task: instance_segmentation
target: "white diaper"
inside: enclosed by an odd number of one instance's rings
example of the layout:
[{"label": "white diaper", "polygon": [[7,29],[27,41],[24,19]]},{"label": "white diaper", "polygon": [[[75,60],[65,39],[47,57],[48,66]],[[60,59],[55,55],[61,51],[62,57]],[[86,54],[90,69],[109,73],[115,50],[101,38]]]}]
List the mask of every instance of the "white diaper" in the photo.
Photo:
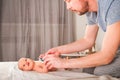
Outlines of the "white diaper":
[{"label": "white diaper", "polygon": [[43,63],[44,60],[41,58],[39,58],[39,61]]}]

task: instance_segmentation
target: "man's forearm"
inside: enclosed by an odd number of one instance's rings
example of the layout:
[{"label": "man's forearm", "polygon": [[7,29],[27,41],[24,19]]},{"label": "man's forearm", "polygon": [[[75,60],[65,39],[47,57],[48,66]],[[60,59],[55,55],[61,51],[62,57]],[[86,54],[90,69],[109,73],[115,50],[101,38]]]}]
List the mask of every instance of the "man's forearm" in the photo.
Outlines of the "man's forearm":
[{"label": "man's forearm", "polygon": [[78,52],[81,51],[91,48],[93,45],[94,44],[89,44],[89,42],[87,42],[84,38],[82,39],[69,44],[60,46],[58,47],[56,47],[61,54],[68,53]]},{"label": "man's forearm", "polygon": [[108,61],[108,59],[110,59],[110,58],[106,56],[104,55],[105,56],[101,55],[104,53],[98,52],[93,54],[92,54],[85,57],[78,58],[72,59],[70,59],[66,60],[65,65],[62,66],[65,68],[82,68],[95,67],[97,66],[109,64],[109,61],[112,61],[113,58],[111,58],[111,60]]}]

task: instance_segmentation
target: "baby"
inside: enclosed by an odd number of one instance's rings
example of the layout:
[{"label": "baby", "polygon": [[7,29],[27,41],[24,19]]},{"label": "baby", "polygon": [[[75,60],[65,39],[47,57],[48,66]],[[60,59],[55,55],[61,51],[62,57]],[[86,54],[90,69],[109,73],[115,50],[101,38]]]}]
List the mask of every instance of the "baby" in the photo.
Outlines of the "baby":
[{"label": "baby", "polygon": [[40,61],[35,61],[29,58],[20,58],[18,62],[18,67],[20,70],[27,71],[32,71],[33,70],[39,72],[44,73],[48,72],[48,70],[44,63]]}]

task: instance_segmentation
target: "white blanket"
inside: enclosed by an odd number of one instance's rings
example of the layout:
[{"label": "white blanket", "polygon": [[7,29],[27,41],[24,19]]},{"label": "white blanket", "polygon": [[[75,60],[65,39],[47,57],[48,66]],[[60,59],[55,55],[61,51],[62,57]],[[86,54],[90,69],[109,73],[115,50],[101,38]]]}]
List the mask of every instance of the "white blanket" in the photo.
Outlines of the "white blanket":
[{"label": "white blanket", "polygon": [[99,76],[92,75],[85,73],[78,72],[65,70],[61,70],[45,73],[40,73],[33,71],[22,71],[18,69],[17,62],[1,62],[0,65],[0,80],[120,80],[120,79],[114,78],[110,76],[107,75]]}]

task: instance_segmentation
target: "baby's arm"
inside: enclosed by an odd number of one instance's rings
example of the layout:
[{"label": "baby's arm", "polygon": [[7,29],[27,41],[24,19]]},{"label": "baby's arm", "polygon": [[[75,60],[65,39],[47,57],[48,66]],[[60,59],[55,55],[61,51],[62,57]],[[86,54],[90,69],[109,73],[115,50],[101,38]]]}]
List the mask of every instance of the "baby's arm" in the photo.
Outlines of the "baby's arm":
[{"label": "baby's arm", "polygon": [[40,62],[36,62],[36,66],[34,70],[38,72],[44,73],[48,72],[48,70],[44,63]]}]

